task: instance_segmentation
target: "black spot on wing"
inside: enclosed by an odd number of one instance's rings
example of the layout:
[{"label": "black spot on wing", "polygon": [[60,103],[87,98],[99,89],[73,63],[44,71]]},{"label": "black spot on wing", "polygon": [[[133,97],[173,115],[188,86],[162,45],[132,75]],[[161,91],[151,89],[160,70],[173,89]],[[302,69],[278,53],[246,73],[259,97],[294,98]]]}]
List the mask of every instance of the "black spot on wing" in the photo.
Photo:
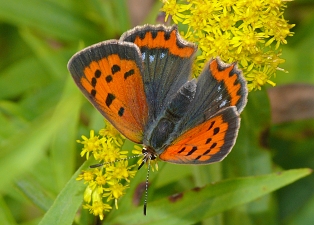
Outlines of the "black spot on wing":
[{"label": "black spot on wing", "polygon": [[210,143],[212,139],[213,138],[208,138],[205,143],[206,144]]},{"label": "black spot on wing", "polygon": [[113,94],[109,93],[108,94],[106,99],[106,103],[107,107],[111,107],[110,106],[115,98],[115,96]]},{"label": "black spot on wing", "polygon": [[190,155],[192,155],[198,148],[195,146],[194,146],[191,151],[188,152],[187,156]]},{"label": "black spot on wing", "polygon": [[217,143],[213,143],[210,148],[210,150],[216,147],[217,145]]},{"label": "black spot on wing", "polygon": [[215,123],[215,121],[212,121],[212,122],[209,127],[208,130],[212,129],[212,128]]},{"label": "black spot on wing", "polygon": [[94,73],[94,77],[92,77],[91,84],[93,87],[96,87],[97,81],[97,79],[101,77],[101,71],[97,69]]},{"label": "black spot on wing", "polygon": [[91,94],[94,98],[96,95],[96,90],[94,89],[91,90]]},{"label": "black spot on wing", "polygon": [[125,79],[126,79],[130,76],[131,76],[135,73],[134,70],[135,69],[132,69],[130,70],[126,72],[125,71],[124,78]]},{"label": "black spot on wing", "polygon": [[101,75],[101,71],[97,69],[94,74],[95,76],[95,78],[99,78]]},{"label": "black spot on wing", "polygon": [[121,70],[120,66],[116,65],[114,65],[111,67],[111,71],[113,75]]},{"label": "black spot on wing", "polygon": [[97,80],[94,76],[91,81],[91,85],[94,87],[95,87],[97,83]]},{"label": "black spot on wing", "polygon": [[215,134],[219,133],[220,129],[221,128],[218,127],[214,128],[214,130],[213,135],[217,135]]},{"label": "black spot on wing", "polygon": [[118,114],[121,118],[123,116],[124,112],[124,107],[121,107],[118,112]]},{"label": "black spot on wing", "polygon": [[185,149],[185,147],[184,147],[177,153],[182,153]]},{"label": "black spot on wing", "polygon": [[111,75],[108,75],[108,77],[107,75],[105,79],[107,83],[110,83],[113,79]]}]

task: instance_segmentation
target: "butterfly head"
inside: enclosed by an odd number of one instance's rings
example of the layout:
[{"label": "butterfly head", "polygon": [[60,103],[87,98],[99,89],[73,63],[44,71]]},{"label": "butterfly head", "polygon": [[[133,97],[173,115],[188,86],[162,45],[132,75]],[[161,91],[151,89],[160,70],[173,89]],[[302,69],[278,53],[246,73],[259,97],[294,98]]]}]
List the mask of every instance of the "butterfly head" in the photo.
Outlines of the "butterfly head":
[{"label": "butterfly head", "polygon": [[153,148],[148,146],[144,146],[142,150],[143,158],[142,162],[138,168],[139,169],[146,163],[152,161],[150,160],[155,160],[158,156],[154,149]]}]

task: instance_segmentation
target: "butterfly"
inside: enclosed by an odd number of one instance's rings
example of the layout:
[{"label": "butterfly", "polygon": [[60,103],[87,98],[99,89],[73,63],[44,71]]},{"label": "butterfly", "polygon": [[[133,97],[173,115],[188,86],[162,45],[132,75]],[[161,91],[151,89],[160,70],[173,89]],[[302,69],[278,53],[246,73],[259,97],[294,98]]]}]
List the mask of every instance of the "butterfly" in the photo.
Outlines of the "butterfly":
[{"label": "butterfly", "polygon": [[186,41],[180,36],[177,26],[167,27],[163,25],[145,25],[136,27],[122,34],[119,40],[112,40],[104,41],[86,48],[77,53],[69,60],[68,68],[76,84],[85,96],[100,113],[126,137],[134,142],[143,144],[143,150],[146,160],[158,157],[162,160],[173,163],[182,164],[207,164],[220,161],[230,152],[236,140],[240,124],[240,114],[246,105],[248,89],[244,78],[236,63],[226,64],[217,57],[206,63],[203,70],[197,79],[191,79],[191,69],[197,49],[196,45]]}]

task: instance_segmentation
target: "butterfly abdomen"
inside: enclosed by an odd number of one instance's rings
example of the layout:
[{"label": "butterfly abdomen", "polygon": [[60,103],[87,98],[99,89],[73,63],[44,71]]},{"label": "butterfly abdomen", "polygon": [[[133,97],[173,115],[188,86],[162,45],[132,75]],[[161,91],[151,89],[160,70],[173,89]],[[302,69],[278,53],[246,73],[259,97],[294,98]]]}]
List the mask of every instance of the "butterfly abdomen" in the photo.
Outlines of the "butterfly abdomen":
[{"label": "butterfly abdomen", "polygon": [[148,137],[148,141],[147,145],[148,145],[157,151],[163,147],[168,140],[175,128],[175,126],[178,122],[185,114],[194,98],[196,90],[196,83],[194,79],[185,83],[173,97],[166,108],[163,113],[152,127],[154,127],[150,133]]}]

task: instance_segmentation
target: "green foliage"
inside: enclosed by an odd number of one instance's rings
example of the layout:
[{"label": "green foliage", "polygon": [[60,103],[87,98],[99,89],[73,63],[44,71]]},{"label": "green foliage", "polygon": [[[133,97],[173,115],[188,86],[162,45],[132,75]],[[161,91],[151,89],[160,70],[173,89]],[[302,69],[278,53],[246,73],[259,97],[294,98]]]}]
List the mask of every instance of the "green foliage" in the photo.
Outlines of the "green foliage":
[{"label": "green foliage", "polygon": [[[89,161],[85,162],[79,156],[80,146],[74,141],[82,135],[88,135],[90,129],[98,130],[103,127],[103,119],[82,95],[73,82],[66,68],[68,59],[81,48],[100,41],[119,37],[121,33],[131,28],[130,13],[125,0],[106,1],[94,0],[87,1],[59,0],[0,0],[0,163],[1,179],[0,218],[1,224],[92,224],[96,219],[85,210],[79,209],[83,199],[84,184],[75,180],[81,169],[87,169],[93,162]],[[239,224],[243,225],[262,224],[309,225],[314,219],[314,180],[310,170],[300,168],[313,168],[314,124],[313,120],[292,121],[280,124],[273,124],[270,120],[271,111],[266,91],[250,92],[248,105],[241,116],[242,120],[241,127],[237,143],[230,155],[221,163],[204,166],[183,166],[160,162],[160,171],[151,173],[148,200],[147,217],[142,216],[142,200],[139,196],[139,184],[145,181],[146,170],[142,168],[131,182],[126,194],[119,202],[119,210],[115,209],[105,215],[104,222],[108,224]],[[282,65],[290,74],[279,72],[275,81],[278,85],[299,82],[314,84],[314,41],[314,3],[309,0],[288,3],[286,18],[291,18],[289,23],[296,23],[295,35],[287,40],[292,43],[284,47],[282,57],[288,61]],[[153,24],[161,2],[157,2],[145,21]],[[133,147],[130,144],[123,147],[129,150]]]}]

